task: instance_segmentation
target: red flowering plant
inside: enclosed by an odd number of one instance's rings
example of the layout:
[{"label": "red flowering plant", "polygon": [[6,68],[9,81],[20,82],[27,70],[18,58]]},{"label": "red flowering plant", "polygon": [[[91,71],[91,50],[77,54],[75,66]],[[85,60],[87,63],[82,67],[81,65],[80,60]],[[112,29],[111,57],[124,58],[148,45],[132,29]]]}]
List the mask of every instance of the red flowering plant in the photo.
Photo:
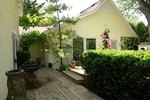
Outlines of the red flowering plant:
[{"label": "red flowering plant", "polygon": [[40,87],[41,86],[40,82],[35,75],[30,75],[32,76],[29,76],[25,78],[25,82],[26,84],[25,85],[27,90]]},{"label": "red flowering plant", "polygon": [[111,31],[109,29],[105,29],[105,31],[101,34],[100,35],[101,39],[102,38],[103,45],[103,49],[110,48],[111,47],[111,43],[108,33]]}]

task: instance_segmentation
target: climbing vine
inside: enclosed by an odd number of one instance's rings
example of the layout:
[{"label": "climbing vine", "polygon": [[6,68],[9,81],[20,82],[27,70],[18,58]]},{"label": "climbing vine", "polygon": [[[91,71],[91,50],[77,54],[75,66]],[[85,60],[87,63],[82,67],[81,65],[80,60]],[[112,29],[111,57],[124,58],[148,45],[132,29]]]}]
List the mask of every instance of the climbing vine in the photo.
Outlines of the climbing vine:
[{"label": "climbing vine", "polygon": [[108,32],[109,34],[110,32],[110,30],[109,29],[105,29],[103,33],[101,34],[100,35],[101,39],[102,37],[103,49],[107,49],[111,47],[111,42],[109,36]]}]

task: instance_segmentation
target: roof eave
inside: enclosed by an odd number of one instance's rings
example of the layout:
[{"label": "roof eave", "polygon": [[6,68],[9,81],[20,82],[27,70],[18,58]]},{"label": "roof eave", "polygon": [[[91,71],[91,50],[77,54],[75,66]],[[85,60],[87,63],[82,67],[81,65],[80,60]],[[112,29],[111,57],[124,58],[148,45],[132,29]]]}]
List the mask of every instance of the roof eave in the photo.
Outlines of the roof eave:
[{"label": "roof eave", "polygon": [[98,11],[99,8],[100,10],[100,8],[104,3],[106,0],[103,0],[98,2],[99,3],[97,7],[95,7],[97,8],[87,13],[77,17],[77,18],[81,19],[90,15]]}]

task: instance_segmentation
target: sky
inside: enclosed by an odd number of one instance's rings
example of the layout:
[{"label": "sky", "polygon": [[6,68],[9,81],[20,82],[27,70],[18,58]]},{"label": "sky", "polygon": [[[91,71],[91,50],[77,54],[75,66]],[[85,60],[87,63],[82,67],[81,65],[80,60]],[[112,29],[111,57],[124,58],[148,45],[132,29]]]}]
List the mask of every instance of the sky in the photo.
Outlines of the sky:
[{"label": "sky", "polygon": [[79,14],[79,13],[85,9],[93,4],[99,0],[61,0],[63,1],[68,5],[72,7],[72,8],[69,12],[69,13],[71,16]]},{"label": "sky", "polygon": [[[62,0],[60,1],[64,2],[67,6],[72,7],[67,13],[68,13],[68,15],[72,17],[76,15],[81,12],[81,11],[85,9],[94,3],[98,1],[99,0]],[[46,0],[36,0],[40,3],[41,3]]]},{"label": "sky", "polygon": [[[60,0],[70,7],[71,5],[72,9],[71,9],[66,13],[71,17],[72,17],[78,14],[85,9],[90,6],[94,3],[100,0]],[[147,23],[147,19],[146,21],[145,16],[141,16],[139,20],[139,21],[143,21],[146,25]],[[40,3],[41,3],[46,0],[36,0]]]}]

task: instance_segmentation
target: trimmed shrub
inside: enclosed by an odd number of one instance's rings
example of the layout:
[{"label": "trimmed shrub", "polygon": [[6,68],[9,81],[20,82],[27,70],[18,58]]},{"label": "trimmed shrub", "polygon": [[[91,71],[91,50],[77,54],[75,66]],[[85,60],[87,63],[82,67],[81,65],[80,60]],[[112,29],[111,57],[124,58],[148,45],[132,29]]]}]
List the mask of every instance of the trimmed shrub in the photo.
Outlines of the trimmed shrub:
[{"label": "trimmed shrub", "polygon": [[138,50],[138,46],[140,43],[139,39],[136,37],[122,37],[121,40],[121,49],[124,50]]},{"label": "trimmed shrub", "polygon": [[85,52],[81,59],[82,61],[83,66],[87,73],[87,77],[86,77],[88,88],[102,97],[107,100],[148,100],[150,97],[150,51],[130,51],[110,50],[98,50],[96,51],[89,51]]}]

